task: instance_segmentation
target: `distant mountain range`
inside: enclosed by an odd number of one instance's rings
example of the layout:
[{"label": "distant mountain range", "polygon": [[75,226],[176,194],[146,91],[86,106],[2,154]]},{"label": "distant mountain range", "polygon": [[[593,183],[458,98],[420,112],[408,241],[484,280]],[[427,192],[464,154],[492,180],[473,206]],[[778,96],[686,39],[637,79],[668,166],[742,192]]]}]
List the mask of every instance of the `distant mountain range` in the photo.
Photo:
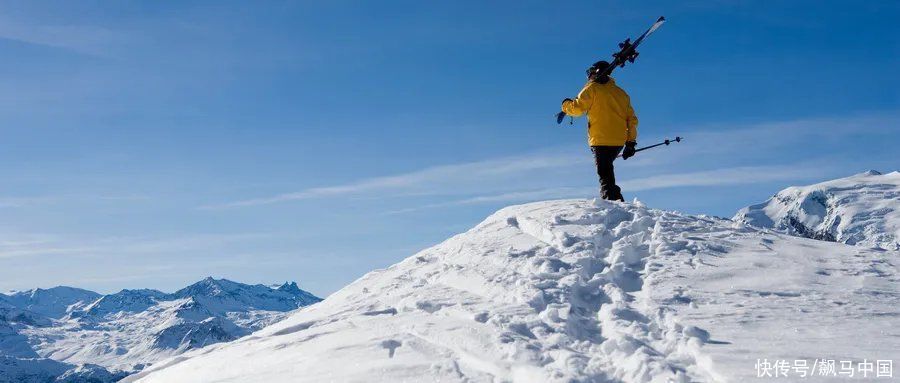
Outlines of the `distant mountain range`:
[{"label": "distant mountain range", "polygon": [[207,278],[173,293],[166,293],[153,289],[125,290],[107,295],[77,288],[61,286],[48,289],[36,289],[0,295],[0,383],[88,382],[97,383],[114,382],[159,360],[210,344],[234,340],[281,319],[285,313],[317,302],[321,299],[301,289],[293,281],[277,286],[249,285],[222,279]]}]

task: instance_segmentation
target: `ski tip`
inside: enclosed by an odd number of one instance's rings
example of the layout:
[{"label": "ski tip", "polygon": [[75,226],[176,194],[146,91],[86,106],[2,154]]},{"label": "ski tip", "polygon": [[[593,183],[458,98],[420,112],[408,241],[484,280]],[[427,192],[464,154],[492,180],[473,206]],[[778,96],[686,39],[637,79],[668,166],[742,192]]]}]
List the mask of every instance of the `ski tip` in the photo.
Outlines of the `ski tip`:
[{"label": "ski tip", "polygon": [[660,16],[657,21],[658,22],[662,22],[666,21],[665,17],[664,16]]}]

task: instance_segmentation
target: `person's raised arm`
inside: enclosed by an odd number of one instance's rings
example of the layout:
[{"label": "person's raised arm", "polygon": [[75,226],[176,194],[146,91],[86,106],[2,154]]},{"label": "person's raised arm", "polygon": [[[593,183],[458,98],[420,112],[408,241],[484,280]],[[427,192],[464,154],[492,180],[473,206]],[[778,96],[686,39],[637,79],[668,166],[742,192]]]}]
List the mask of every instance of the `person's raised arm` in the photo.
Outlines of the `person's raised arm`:
[{"label": "person's raised arm", "polygon": [[590,89],[591,85],[590,83],[584,87],[575,100],[567,99],[562,102],[562,111],[568,115],[577,117],[583,115],[589,110],[592,103],[592,93]]}]

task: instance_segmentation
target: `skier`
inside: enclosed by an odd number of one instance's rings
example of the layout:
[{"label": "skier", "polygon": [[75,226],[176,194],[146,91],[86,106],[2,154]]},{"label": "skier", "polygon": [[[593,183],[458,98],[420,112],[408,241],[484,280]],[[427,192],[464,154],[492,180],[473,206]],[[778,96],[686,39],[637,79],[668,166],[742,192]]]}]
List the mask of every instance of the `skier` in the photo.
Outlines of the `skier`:
[{"label": "skier", "polygon": [[605,61],[597,61],[587,71],[588,81],[575,100],[567,98],[562,102],[561,110],[572,117],[587,114],[588,124],[588,141],[593,153],[600,183],[600,191],[602,199],[624,201],[620,187],[616,185],[613,162],[622,151],[622,159],[627,159],[635,154],[638,121],[626,92],[617,86],[611,77],[602,73],[610,64]]}]

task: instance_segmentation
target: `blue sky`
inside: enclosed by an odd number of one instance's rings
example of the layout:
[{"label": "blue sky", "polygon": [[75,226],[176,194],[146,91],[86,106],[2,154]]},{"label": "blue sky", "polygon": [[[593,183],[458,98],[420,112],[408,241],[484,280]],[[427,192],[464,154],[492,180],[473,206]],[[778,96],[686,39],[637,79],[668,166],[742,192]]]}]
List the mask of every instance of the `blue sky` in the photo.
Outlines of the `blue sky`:
[{"label": "blue sky", "polygon": [[561,99],[575,95],[583,84],[586,65],[609,56],[620,40],[640,33],[661,14],[670,21],[648,40],[637,63],[613,74],[632,99],[640,120],[640,145],[681,134],[687,141],[616,164],[627,200],[636,197],[652,207],[726,216],[789,185],[810,183],[875,169],[888,171],[900,169],[896,146],[900,139],[900,36],[896,24],[900,11],[897,2],[746,2],[742,1],[630,2],[290,2],[3,1],[0,15],[0,290],[67,284],[108,292],[146,286],[170,291],[208,275],[255,283],[296,280],[313,292],[325,296],[372,269],[386,266],[470,227],[503,205],[536,200],[593,196],[597,187],[582,120],[559,126],[552,120]]}]

